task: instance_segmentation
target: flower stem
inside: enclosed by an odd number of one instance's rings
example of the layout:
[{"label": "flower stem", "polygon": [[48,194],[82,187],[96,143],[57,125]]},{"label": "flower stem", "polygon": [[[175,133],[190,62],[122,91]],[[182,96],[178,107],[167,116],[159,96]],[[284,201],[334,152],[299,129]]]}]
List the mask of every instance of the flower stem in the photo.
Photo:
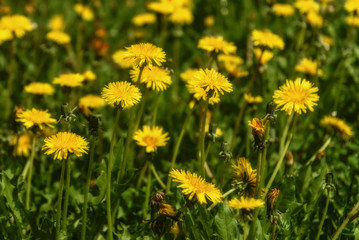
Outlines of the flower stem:
[{"label": "flower stem", "polygon": [[246,108],[247,104],[245,100],[243,100],[242,106],[241,106],[239,114],[236,121],[234,131],[233,131],[231,143],[230,147],[233,151],[234,145],[235,147],[236,138],[239,128],[241,121],[243,117],[245,108]]},{"label": "flower stem", "polygon": [[10,62],[8,76],[7,96],[7,98],[5,102],[6,103],[5,110],[5,118],[3,119],[7,120],[10,114],[11,110],[11,102],[12,104],[11,98],[13,87],[13,83],[15,68],[14,70],[15,63],[15,59],[16,43],[14,38],[11,43],[10,56]]},{"label": "flower stem", "polygon": [[111,240],[113,239],[112,221],[111,214],[112,214],[111,209],[111,181],[112,165],[112,161],[114,145],[116,141],[116,134],[120,116],[120,109],[118,109],[116,115],[113,132],[112,131],[112,136],[110,146],[109,158],[108,163],[107,173],[106,192],[107,215],[108,225],[108,239]]},{"label": "flower stem", "polygon": [[167,36],[167,17],[166,15],[162,15],[161,29],[159,43],[159,47],[163,48],[164,46],[165,41]]},{"label": "flower stem", "polygon": [[316,151],[314,155],[313,153],[313,156],[309,159],[305,165],[305,166],[309,166],[310,165],[314,162],[316,158],[318,153],[322,152],[327,148],[330,143],[332,138],[330,136],[324,143],[321,148]]},{"label": "flower stem", "polygon": [[[170,168],[170,172],[174,167],[178,153],[183,137],[186,130],[186,128],[192,115],[193,107],[187,114],[186,118],[183,125],[180,133],[175,146],[174,151],[171,162]],[[171,177],[168,177],[167,182],[166,189],[166,193],[168,193],[170,192],[171,182]]]},{"label": "flower stem", "polygon": [[330,198],[330,188],[328,188],[327,191],[327,199],[325,207],[323,213],[319,226],[318,231],[316,238],[316,240],[319,240],[321,233],[322,228],[324,223],[324,221],[326,217],[329,204]]},{"label": "flower stem", "polygon": [[274,225],[272,227],[272,231],[270,240],[274,240],[275,239],[276,227],[277,224],[275,223],[271,224]]},{"label": "flower stem", "polygon": [[66,161],[66,178],[65,193],[64,204],[63,213],[62,224],[62,228],[64,231],[66,237],[67,235],[67,215],[69,196],[69,192],[71,176],[71,164],[70,157],[68,157]]},{"label": "flower stem", "polygon": [[352,217],[356,216],[359,212],[357,211],[359,207],[359,202],[356,203],[356,204],[350,212],[346,218],[337,230],[333,235],[332,240],[336,240],[339,236],[348,223],[354,220],[354,218]]},{"label": "flower stem", "polygon": [[[151,190],[151,180],[152,182],[151,175],[152,177],[151,171],[147,171],[147,180],[146,195],[143,207],[143,217],[145,220],[147,216],[147,212],[149,203],[150,194]],[[153,163],[149,163],[150,166]]]},{"label": "flower stem", "polygon": [[136,117],[135,125],[134,130],[135,131],[137,130],[141,121],[142,113],[143,115],[144,108],[147,98],[149,91],[149,90],[150,89],[146,88],[144,95],[142,99],[139,111]]},{"label": "flower stem", "polygon": [[280,141],[280,145],[279,152],[282,152],[285,142],[288,132],[290,124],[293,118],[293,114],[291,114],[287,120],[287,122],[284,129],[283,134],[281,137]]},{"label": "flower stem", "polygon": [[58,240],[60,239],[60,227],[61,213],[62,199],[64,180],[64,176],[66,164],[67,159],[63,159],[65,160],[62,160],[62,164],[60,180],[59,187],[58,195],[57,208],[56,226],[56,235],[55,239]]},{"label": "flower stem", "polygon": [[140,188],[142,181],[143,178],[145,173],[146,173],[146,171],[149,165],[149,161],[146,161],[146,162],[142,169],[141,170],[139,178],[136,185],[137,188]]},{"label": "flower stem", "polygon": [[93,165],[94,154],[95,146],[95,138],[92,134],[91,137],[90,141],[91,143],[90,156],[87,174],[86,181],[84,196],[83,214],[82,223],[82,228],[81,239],[84,240],[86,239],[86,231],[87,215],[88,197],[88,193],[89,191],[91,178]]},{"label": "flower stem", "polygon": [[152,172],[156,179],[163,189],[166,189],[166,186],[161,179],[158,174],[153,164],[151,162],[150,167],[150,168]]},{"label": "flower stem", "polygon": [[153,112],[152,125],[153,128],[155,126],[156,120],[158,109],[159,101],[161,94],[161,92],[159,92],[156,97],[155,104]]},{"label": "flower stem", "polygon": [[36,150],[36,146],[37,140],[36,135],[33,139],[32,145],[32,149],[29,161],[29,171],[27,184],[26,193],[26,205],[25,205],[27,210],[31,209],[30,208],[30,201],[31,187],[32,173],[34,158]]},{"label": "flower stem", "polygon": [[204,177],[205,177],[205,167],[204,165],[206,160],[205,151],[205,128],[206,118],[208,107],[209,98],[207,97],[206,101],[205,102],[204,110],[203,115],[201,126],[200,144],[201,150],[201,155],[200,168],[201,176]]}]

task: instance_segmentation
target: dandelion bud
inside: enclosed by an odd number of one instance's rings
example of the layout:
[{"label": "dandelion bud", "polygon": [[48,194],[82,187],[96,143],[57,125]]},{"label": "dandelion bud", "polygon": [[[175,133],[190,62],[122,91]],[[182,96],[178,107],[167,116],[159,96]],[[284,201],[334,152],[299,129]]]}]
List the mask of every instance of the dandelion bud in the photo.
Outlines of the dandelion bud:
[{"label": "dandelion bud", "polygon": [[254,145],[255,149],[260,150],[264,149],[265,147],[265,141],[264,136],[265,130],[265,126],[262,121],[262,120],[257,118],[253,118],[252,122],[250,121],[248,121],[250,127],[252,127],[252,134],[254,138]]},{"label": "dandelion bud", "polygon": [[165,198],[165,194],[162,192],[158,192],[154,194],[153,194],[151,198],[151,208],[159,209],[161,208],[163,203],[164,203]]},{"label": "dandelion bud", "polygon": [[292,166],[294,163],[294,159],[293,155],[291,151],[289,151],[285,154],[285,158],[286,162],[285,162],[287,166]]},{"label": "dandelion bud", "polygon": [[325,155],[325,151],[322,151],[316,154],[316,159],[320,161]]},{"label": "dandelion bud", "polygon": [[328,189],[328,190],[330,189],[334,190],[336,189],[334,184],[333,181],[333,174],[331,173],[327,173],[325,179],[325,183],[323,185],[323,189]]},{"label": "dandelion bud", "polygon": [[88,119],[89,129],[89,131],[91,135],[97,135],[98,130],[99,126],[99,121],[97,117],[92,115],[90,115]]},{"label": "dandelion bud", "polygon": [[219,158],[220,156],[223,160],[228,161],[233,157],[231,150],[230,152],[230,147],[228,142],[224,141],[223,141],[221,145],[221,150],[219,154]]},{"label": "dandelion bud", "polygon": [[274,188],[273,190],[272,188],[267,197],[267,216],[271,223],[274,223],[275,215],[275,207],[280,190]]},{"label": "dandelion bud", "polygon": [[266,107],[266,114],[265,118],[272,122],[275,122],[277,118],[277,116],[275,112],[276,112],[276,107],[274,102],[269,102]]}]

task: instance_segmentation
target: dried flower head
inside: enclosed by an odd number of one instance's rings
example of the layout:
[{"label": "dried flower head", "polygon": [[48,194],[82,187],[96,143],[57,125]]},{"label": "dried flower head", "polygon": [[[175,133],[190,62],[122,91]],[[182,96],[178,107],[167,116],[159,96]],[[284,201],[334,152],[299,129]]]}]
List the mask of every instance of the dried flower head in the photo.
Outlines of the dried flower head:
[{"label": "dried flower head", "polygon": [[183,188],[182,192],[186,195],[188,195],[189,200],[192,200],[195,195],[200,204],[207,203],[206,199],[207,199],[214,203],[218,202],[222,202],[222,195],[219,189],[216,188],[214,184],[207,182],[196,174],[188,171],[180,170],[181,171],[172,169],[169,175],[174,181],[182,184],[176,187]]},{"label": "dried flower head", "polygon": [[298,78],[294,81],[288,79],[284,85],[280,86],[279,90],[275,90],[273,97],[277,107],[281,107],[289,116],[294,111],[300,114],[303,112],[306,113],[307,107],[310,111],[314,111],[313,107],[316,106],[319,99],[318,93],[318,88],[313,86],[313,84],[304,79]]},{"label": "dried flower head", "polygon": [[248,211],[256,208],[261,207],[265,204],[264,203],[262,200],[253,198],[244,198],[243,195],[240,199],[234,198],[236,199],[233,199],[228,202],[228,206],[235,209],[244,209]]},{"label": "dried flower head", "polygon": [[353,136],[352,128],[345,122],[342,120],[336,117],[330,116],[326,116],[320,121],[321,125],[325,126],[330,132],[338,134],[343,140],[347,140]]},{"label": "dried flower head", "polygon": [[219,53],[220,51],[224,53],[225,54],[231,54],[236,52],[237,51],[237,47],[235,46],[233,42],[228,42],[224,40],[222,36],[205,36],[199,40],[198,47],[198,48],[203,49],[209,52],[212,52]]},{"label": "dried flower head", "polygon": [[169,137],[167,137],[168,133],[162,133],[163,129],[161,127],[155,126],[151,128],[148,126],[143,126],[143,130],[139,129],[135,132],[133,139],[136,141],[139,146],[142,146],[146,148],[147,153],[151,152],[155,152],[157,151],[157,147],[161,147],[166,145],[168,140],[169,140]]},{"label": "dried flower head", "polygon": [[27,110],[19,112],[17,115],[17,117],[16,121],[21,122],[23,122],[25,127],[27,128],[38,127],[41,131],[46,126],[51,127],[52,129],[53,125],[51,124],[57,123],[56,119],[52,118],[51,119],[51,114],[46,110],[44,111],[33,108],[31,110]]},{"label": "dried flower head", "polygon": [[135,86],[129,83],[129,82],[122,81],[120,82],[114,82],[110,83],[106,86],[104,88],[102,91],[102,97],[108,104],[125,109],[129,108],[133,106],[139,102],[142,96],[142,95],[139,89]]},{"label": "dried flower head", "polygon": [[45,150],[46,155],[54,154],[54,160],[58,159],[60,160],[67,159],[69,154],[73,153],[78,157],[82,156],[85,152],[86,155],[88,148],[88,143],[86,139],[74,133],[68,132],[60,132],[56,134],[45,138],[44,143],[42,150]]},{"label": "dried flower head", "polygon": [[51,84],[39,82],[34,82],[29,84],[24,87],[25,92],[38,95],[51,95],[53,94],[55,90]]},{"label": "dried flower head", "polygon": [[126,47],[126,51],[123,55],[123,60],[130,64],[134,65],[136,67],[149,66],[147,67],[152,68],[153,64],[155,64],[159,66],[161,66],[164,61],[165,63],[165,52],[160,48],[150,43],[142,43],[138,44],[132,45],[130,47]]}]

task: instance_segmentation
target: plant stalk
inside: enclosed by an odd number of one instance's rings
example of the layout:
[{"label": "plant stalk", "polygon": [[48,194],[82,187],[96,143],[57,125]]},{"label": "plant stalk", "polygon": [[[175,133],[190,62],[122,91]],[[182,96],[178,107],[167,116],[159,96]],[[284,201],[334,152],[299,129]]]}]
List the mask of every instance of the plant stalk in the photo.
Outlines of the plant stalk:
[{"label": "plant stalk", "polygon": [[33,165],[36,149],[37,138],[38,137],[34,136],[32,144],[32,149],[29,161],[29,170],[26,192],[26,205],[25,205],[27,210],[31,209],[30,208],[30,203],[31,187],[32,175]]}]

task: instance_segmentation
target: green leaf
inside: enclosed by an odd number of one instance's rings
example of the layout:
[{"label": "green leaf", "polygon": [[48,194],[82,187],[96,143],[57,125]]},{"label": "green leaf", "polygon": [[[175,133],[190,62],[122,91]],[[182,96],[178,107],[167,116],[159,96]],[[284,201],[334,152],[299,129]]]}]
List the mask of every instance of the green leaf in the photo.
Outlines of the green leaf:
[{"label": "green leaf", "polygon": [[221,206],[218,213],[215,217],[215,222],[217,233],[219,237],[219,239],[226,240],[235,239],[235,234],[236,230],[237,222],[234,217],[232,211],[224,204],[222,204],[222,208]]}]

